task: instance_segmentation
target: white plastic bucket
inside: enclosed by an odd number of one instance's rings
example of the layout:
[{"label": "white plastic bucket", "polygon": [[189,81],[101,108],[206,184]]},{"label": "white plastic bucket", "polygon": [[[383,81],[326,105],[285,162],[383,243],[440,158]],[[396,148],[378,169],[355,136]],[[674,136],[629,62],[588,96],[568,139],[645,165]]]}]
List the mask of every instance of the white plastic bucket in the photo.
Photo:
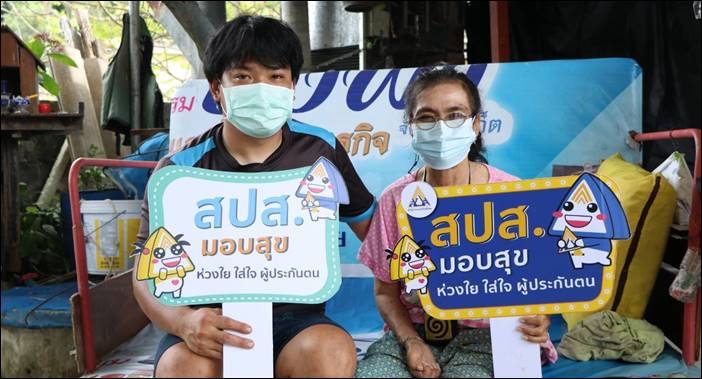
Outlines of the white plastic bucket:
[{"label": "white plastic bucket", "polygon": [[133,262],[129,257],[139,229],[142,200],[81,200],[80,209],[82,216],[86,246],[87,268],[89,274],[98,275],[105,275],[123,272],[133,267]]}]

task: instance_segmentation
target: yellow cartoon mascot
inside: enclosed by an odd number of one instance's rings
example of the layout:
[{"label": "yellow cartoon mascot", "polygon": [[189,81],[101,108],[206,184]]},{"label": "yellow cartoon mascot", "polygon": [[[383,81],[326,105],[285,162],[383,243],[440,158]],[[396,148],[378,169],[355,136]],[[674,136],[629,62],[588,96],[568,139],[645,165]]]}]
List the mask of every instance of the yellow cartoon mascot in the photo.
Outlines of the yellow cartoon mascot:
[{"label": "yellow cartoon mascot", "polygon": [[152,233],[143,245],[137,245],[134,255],[138,255],[137,274],[137,280],[154,280],[154,295],[159,299],[163,293],[171,293],[174,298],[180,298],[186,272],[194,271],[195,268],[184,247],[190,245],[187,241],[181,240],[182,234],[174,236],[162,226]]},{"label": "yellow cartoon mascot", "polygon": [[430,272],[436,270],[435,265],[426,252],[427,247],[422,245],[423,240],[418,243],[405,234],[397,243],[392,251],[388,249],[388,258],[390,261],[390,275],[392,280],[397,280],[404,279],[405,291],[409,293],[414,290],[418,290],[424,295],[427,291],[427,279]]}]

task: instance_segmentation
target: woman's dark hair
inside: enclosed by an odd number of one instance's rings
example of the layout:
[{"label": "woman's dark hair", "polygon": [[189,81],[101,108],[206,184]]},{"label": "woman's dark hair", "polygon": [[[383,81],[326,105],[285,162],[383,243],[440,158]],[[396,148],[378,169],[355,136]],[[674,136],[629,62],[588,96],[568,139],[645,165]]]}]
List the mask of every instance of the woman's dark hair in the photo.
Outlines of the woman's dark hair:
[{"label": "woman's dark hair", "polygon": [[[447,83],[457,83],[461,84],[468,98],[471,108],[474,112],[470,117],[475,117],[481,110],[481,100],[477,87],[466,74],[456,71],[453,66],[443,63],[438,63],[431,67],[423,68],[413,82],[409,85],[404,94],[405,105],[404,118],[404,122],[409,124],[412,120],[412,113],[416,107],[417,99],[422,92],[437,85]],[[471,146],[468,156],[469,160],[487,163],[487,159],[482,155],[485,151],[481,134],[479,134],[475,141]]]},{"label": "woman's dark hair", "polygon": [[205,57],[203,62],[205,75],[209,82],[220,80],[224,72],[232,68],[242,66],[247,60],[253,60],[267,67],[276,69],[290,67],[293,81],[297,82],[303,62],[302,48],[299,38],[291,28],[282,21],[271,18],[259,16],[242,15],[228,22],[219,29],[209,42],[205,52]]}]

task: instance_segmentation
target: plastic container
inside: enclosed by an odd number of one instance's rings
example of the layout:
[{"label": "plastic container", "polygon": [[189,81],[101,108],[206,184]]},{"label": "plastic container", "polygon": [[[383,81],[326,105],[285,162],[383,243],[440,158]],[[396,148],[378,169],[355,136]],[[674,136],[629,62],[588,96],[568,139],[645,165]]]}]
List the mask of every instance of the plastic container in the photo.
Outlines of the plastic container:
[{"label": "plastic container", "polygon": [[88,273],[92,275],[105,275],[121,273],[133,267],[133,262],[129,257],[139,229],[142,200],[107,200],[81,200],[80,208],[84,227]]}]

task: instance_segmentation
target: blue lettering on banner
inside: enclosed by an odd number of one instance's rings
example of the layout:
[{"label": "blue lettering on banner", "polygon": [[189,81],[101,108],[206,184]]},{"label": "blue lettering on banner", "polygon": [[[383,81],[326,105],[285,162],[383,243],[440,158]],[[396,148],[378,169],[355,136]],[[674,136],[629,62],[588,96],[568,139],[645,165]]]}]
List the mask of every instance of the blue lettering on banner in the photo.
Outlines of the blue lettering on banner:
[{"label": "blue lettering on banner", "polygon": [[343,232],[343,231],[339,233],[339,247],[345,247],[346,245],[346,232]]},{"label": "blue lettering on banner", "polygon": [[[228,216],[229,222],[233,227],[240,228],[245,228],[251,226],[255,222],[257,215],[257,190],[254,188],[249,188],[247,199],[242,199],[244,205],[240,205],[240,199],[236,198],[229,199],[229,205]],[[225,197],[217,197],[213,198],[198,200],[196,203],[198,210],[194,217],[195,226],[200,229],[222,228],[222,219],[225,212],[222,203]],[[261,219],[263,224],[269,227],[288,226],[289,220],[289,216],[288,195],[281,195],[267,198],[262,201],[263,205],[263,210],[261,213]],[[295,225],[303,224],[301,221]]]},{"label": "blue lettering on banner", "polygon": [[[323,74],[313,94],[307,102],[302,106],[293,110],[296,113],[303,113],[314,109],[324,102],[332,92],[335,86],[339,73],[336,71],[330,71]],[[305,84],[310,88],[309,79],[310,73],[305,74]]]},{"label": "blue lettering on banner", "polygon": [[[423,69],[419,68],[414,71],[409,80],[404,86],[398,82],[401,69],[390,69],[378,87],[367,101],[363,101],[371,81],[380,70],[369,70],[359,71],[350,83],[346,98],[346,103],[349,109],[356,111],[364,111],[378,99],[387,87],[389,105],[398,110],[404,109],[405,105],[403,94],[408,84],[413,82]],[[330,71],[323,74],[309,100],[302,106],[294,109],[294,113],[303,113],[311,111],[325,102],[332,92],[338,80],[339,72],[335,71]],[[468,67],[466,74],[474,83],[479,84],[487,68],[487,64],[473,64]],[[310,74],[305,74],[304,83],[307,87],[312,87],[309,82]],[[343,77],[343,84],[347,86],[347,77],[350,71],[346,71]]]}]

